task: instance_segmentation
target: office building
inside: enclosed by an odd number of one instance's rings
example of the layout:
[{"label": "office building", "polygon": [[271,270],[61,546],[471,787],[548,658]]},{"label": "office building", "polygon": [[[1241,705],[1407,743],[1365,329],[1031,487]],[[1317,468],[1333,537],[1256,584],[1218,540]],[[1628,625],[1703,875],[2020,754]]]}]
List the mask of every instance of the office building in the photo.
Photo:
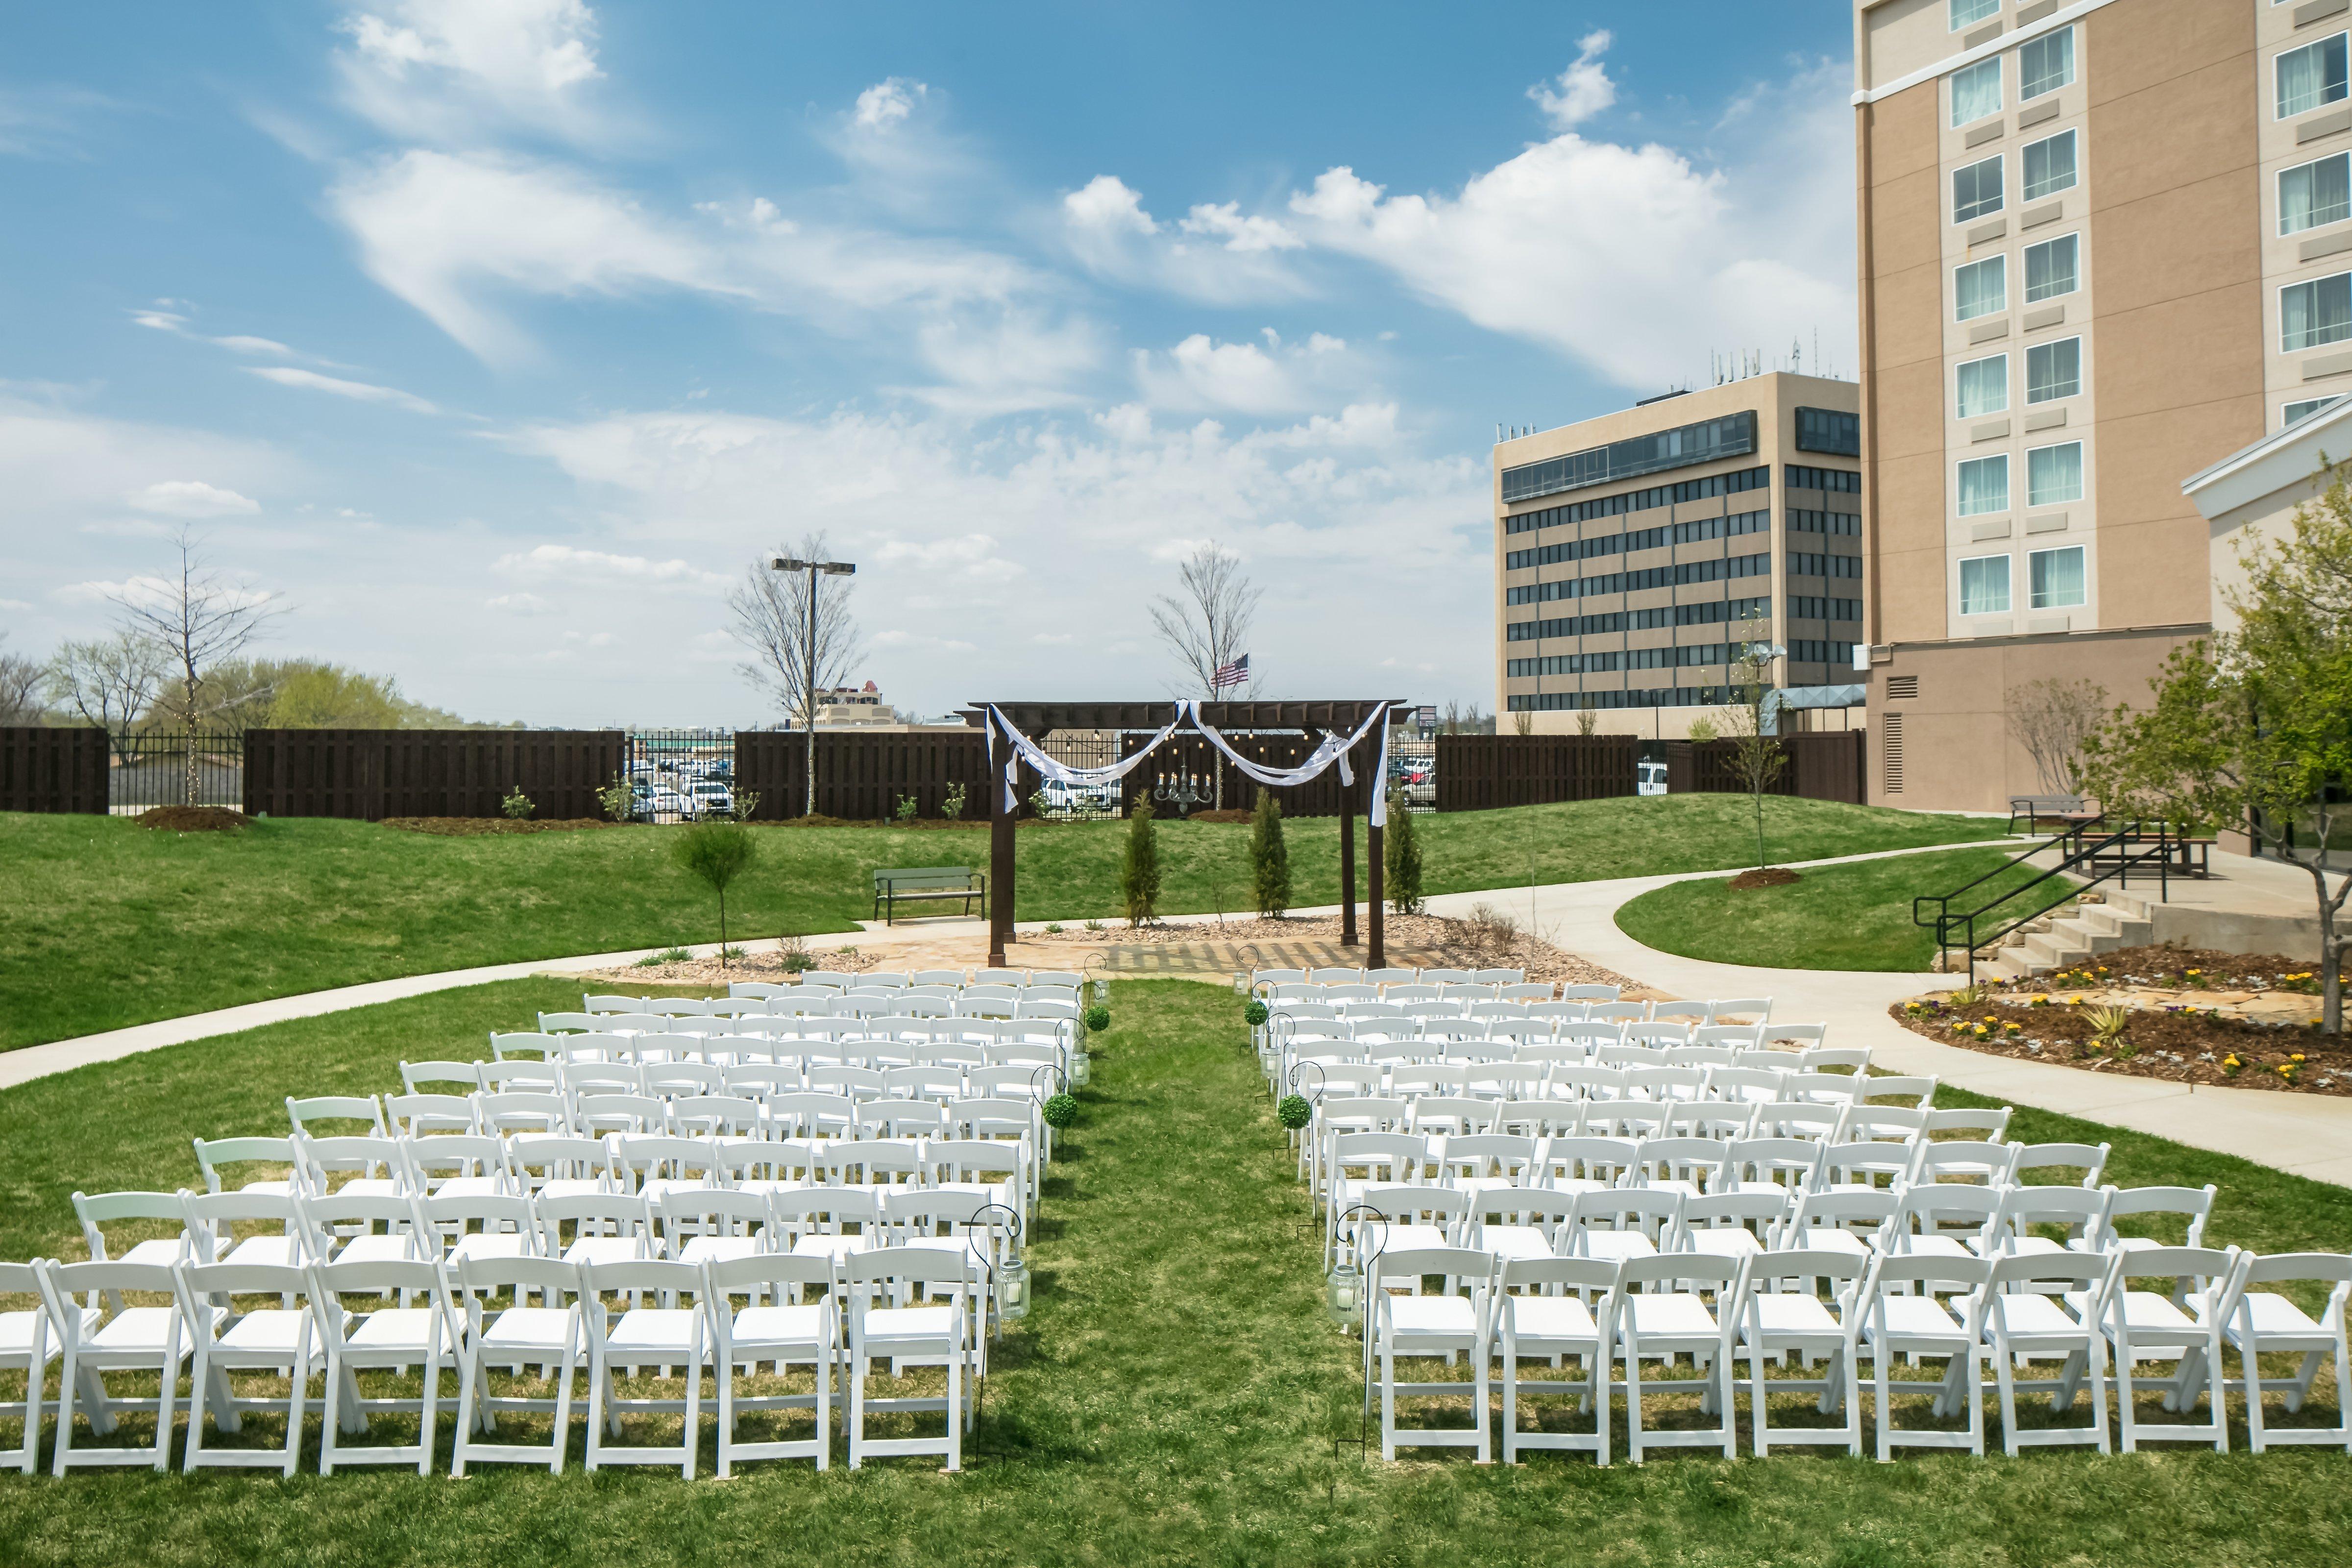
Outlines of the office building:
[{"label": "office building", "polygon": [[1808,709],[1790,723],[1843,725],[1851,685],[1864,612],[1857,386],[1849,382],[1779,371],[1644,401],[1619,413],[1497,442],[1494,458],[1497,615],[1496,710],[1506,733],[1522,713],[1537,732],[1573,732],[1579,710],[1596,710],[1596,731],[1678,739],[1696,718],[1719,714],[1741,643],[1759,638],[1785,647],[1770,682],[1840,706]]},{"label": "office building", "polygon": [[2209,630],[2214,615],[2210,508],[2242,479],[2191,496],[2184,484],[2352,391],[2352,100],[2347,100],[2347,0],[1859,0],[1856,30],[1862,434],[1872,799],[1893,806],[2000,809],[2010,795],[2048,789],[2011,730],[2011,691],[2040,679],[2093,680],[2115,700],[2138,700],[2171,648]]}]

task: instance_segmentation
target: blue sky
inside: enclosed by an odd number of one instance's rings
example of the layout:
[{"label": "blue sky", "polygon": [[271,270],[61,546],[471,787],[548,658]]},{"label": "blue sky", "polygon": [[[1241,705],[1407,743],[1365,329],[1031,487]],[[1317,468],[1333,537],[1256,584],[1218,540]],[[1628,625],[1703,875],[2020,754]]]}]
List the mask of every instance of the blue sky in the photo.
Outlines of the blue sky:
[{"label": "blue sky", "polygon": [[1553,426],[1707,376],[1712,349],[1853,362],[1850,7],[1840,3],[1355,6],[619,5],[562,0],[347,0],[262,6],[11,7],[0,32],[0,627],[19,654],[97,631],[192,525],[219,567],[284,604],[268,647],[396,674],[410,695],[477,716],[548,723],[764,721],[724,607],[728,587],[766,547],[816,527],[857,563],[864,676],[925,714],[978,697],[1159,694],[1174,676],[1141,611],[1199,540],[1239,552],[1266,593],[1252,652],[1267,695],[1387,694],[1490,701],[1493,642],[1486,457],[1496,422]]}]

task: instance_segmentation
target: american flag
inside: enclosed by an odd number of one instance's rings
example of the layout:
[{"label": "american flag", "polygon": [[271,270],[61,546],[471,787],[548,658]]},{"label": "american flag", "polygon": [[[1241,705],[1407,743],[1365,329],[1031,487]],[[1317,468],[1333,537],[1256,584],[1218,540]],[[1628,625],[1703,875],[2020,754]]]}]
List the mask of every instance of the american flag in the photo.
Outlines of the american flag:
[{"label": "american flag", "polygon": [[1231,662],[1217,668],[1213,678],[1213,691],[1247,683],[1249,677],[1249,655],[1243,654]]}]

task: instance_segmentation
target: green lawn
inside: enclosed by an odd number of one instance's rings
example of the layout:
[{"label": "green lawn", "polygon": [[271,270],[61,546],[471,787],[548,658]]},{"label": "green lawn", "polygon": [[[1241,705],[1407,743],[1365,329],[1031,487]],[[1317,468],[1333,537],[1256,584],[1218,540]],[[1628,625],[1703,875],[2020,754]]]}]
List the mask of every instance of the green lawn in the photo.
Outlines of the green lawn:
[{"label": "green lawn", "polygon": [[[1792,1452],[1734,1462],[1692,1451],[1598,1471],[1583,1459],[1544,1454],[1522,1468],[1475,1467],[1460,1455],[1386,1465],[1356,1450],[1355,1355],[1322,1318],[1309,1215],[1227,994],[1183,982],[1121,983],[1085,1117],[1060,1145],[1032,1252],[1040,1286],[1035,1311],[996,1352],[967,1474],[950,1478],[922,1458],[814,1475],[806,1462],[755,1465],[727,1483],[656,1472],[581,1473],[577,1428],[567,1474],[488,1466],[465,1482],[373,1469],[285,1481],[255,1473],[0,1475],[0,1559],[26,1563],[408,1563],[466,1565],[646,1563],[1061,1564],[2335,1564],[2352,1553],[2351,1461],[2339,1452],[2210,1455],[2179,1448],[2127,1458],[2042,1450],[2018,1462],[1912,1453],[1892,1467]],[[282,1093],[391,1082],[396,1058],[457,1049],[566,994],[537,981],[446,994],[152,1053],[0,1093],[0,1256],[75,1248],[68,1189],[194,1181],[188,1136],[276,1130]],[[2117,1183],[2220,1183],[2210,1237],[2270,1250],[2342,1247],[2352,1235],[2352,1192],[2058,1118],[2020,1113],[2017,1137],[2112,1139]]]},{"label": "green lawn", "polygon": [[[669,827],[454,838],[322,818],[261,821],[237,834],[161,835],[118,817],[0,815],[0,1049],[345,984],[490,963],[717,939],[715,902],[669,859]],[[1743,797],[1691,796],[1599,802],[1422,817],[1429,892],[1740,865],[1752,849]],[[885,866],[986,865],[988,834],[972,831],[779,827],[760,832],[762,858],[730,897],[732,935],[848,931],[871,912],[870,870]],[[1122,824],[1040,825],[1019,833],[1019,916],[1033,920],[1115,918]],[[1788,858],[1989,837],[2001,824],[1798,800],[1769,801],[1775,855]],[[1247,894],[1246,826],[1170,823],[1160,830],[1167,913],[1238,910]],[[1337,820],[1300,820],[1287,828],[1296,895],[1300,907],[1339,901]]]},{"label": "green lawn", "polygon": [[[1618,927],[1644,944],[1675,954],[1724,963],[1800,969],[1925,972],[1937,951],[1931,930],[1913,925],[1913,899],[1919,894],[1945,894],[2003,865],[2014,850],[1972,849],[1807,869],[1796,884],[1734,891],[1726,878],[1685,881],[1645,893],[1618,910]],[[1977,906],[2032,879],[2033,870],[2007,873],[1970,896]],[[2027,913],[2056,890],[2046,884],[2010,913]],[[2005,916],[2000,911],[1978,926],[1989,934]]]}]

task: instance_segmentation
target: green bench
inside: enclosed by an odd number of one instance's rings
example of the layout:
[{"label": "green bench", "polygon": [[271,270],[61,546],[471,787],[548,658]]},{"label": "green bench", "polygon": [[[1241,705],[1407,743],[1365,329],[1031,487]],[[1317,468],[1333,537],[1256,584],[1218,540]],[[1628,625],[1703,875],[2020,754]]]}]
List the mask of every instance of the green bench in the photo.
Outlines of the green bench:
[{"label": "green bench", "polygon": [[964,915],[970,916],[973,899],[981,900],[983,915],[986,911],[986,878],[982,873],[966,867],[877,869],[872,873],[875,899],[875,913],[888,924],[895,921],[895,905],[898,901],[926,902],[950,900],[962,900]]}]

